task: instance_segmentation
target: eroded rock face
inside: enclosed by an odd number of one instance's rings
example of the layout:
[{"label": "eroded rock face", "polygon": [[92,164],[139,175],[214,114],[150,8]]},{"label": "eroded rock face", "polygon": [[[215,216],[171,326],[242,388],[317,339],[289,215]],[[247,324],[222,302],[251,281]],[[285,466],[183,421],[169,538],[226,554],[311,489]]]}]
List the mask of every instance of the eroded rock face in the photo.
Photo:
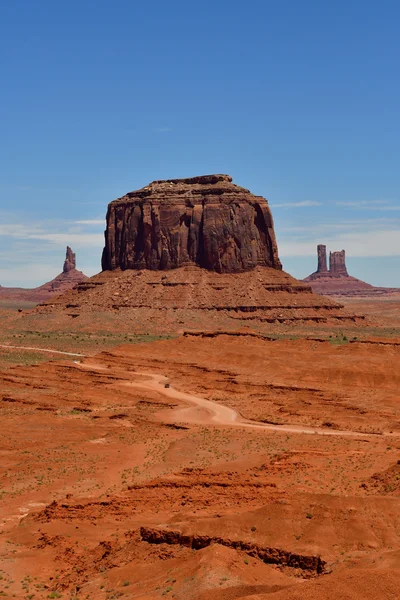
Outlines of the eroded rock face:
[{"label": "eroded rock face", "polygon": [[317,247],[318,262],[317,273],[327,273],[327,260],[326,249],[326,245],[319,244]]},{"label": "eroded rock face", "polygon": [[275,236],[272,215],[267,202],[264,198],[255,196],[247,190],[232,183],[232,178],[227,175],[211,175],[182,179],[156,181],[140,190],[132,192],[110,203],[108,209],[102,265],[103,270],[126,269],[137,269],[166,270],[189,265],[195,265],[221,273],[228,273],[246,271],[258,266],[266,266],[281,269]]},{"label": "eroded rock face", "polygon": [[68,245],[66,251],[66,258],[63,265],[63,271],[52,280],[36,288],[1,288],[0,293],[1,299],[16,300],[23,300],[31,302],[41,302],[69,290],[78,284],[88,279],[86,275],[80,271],[76,269],[76,255]]},{"label": "eroded rock face", "polygon": [[329,271],[327,268],[327,260],[326,245],[321,244],[317,246],[317,259],[318,257],[317,271],[312,274],[303,280],[307,282],[315,280],[330,278],[346,278],[350,277],[347,272],[345,254],[345,250],[330,252],[329,255]]},{"label": "eroded rock face", "polygon": [[400,291],[395,288],[386,288],[376,287],[349,275],[346,266],[345,250],[330,252],[329,257],[329,270],[327,270],[326,259],[326,246],[321,244],[317,246],[318,264],[317,271],[305,278],[303,282],[311,284],[313,292],[327,296],[346,297],[375,297],[393,295],[397,295]]},{"label": "eroded rock face", "polygon": [[68,246],[67,245],[66,252],[66,258],[63,267],[63,273],[67,273],[75,269],[76,267],[76,254],[72,252],[72,249]]},{"label": "eroded rock face", "polygon": [[338,274],[347,276],[348,274],[346,266],[345,257],[345,250],[340,250],[342,251],[330,252],[329,270],[331,274]]}]

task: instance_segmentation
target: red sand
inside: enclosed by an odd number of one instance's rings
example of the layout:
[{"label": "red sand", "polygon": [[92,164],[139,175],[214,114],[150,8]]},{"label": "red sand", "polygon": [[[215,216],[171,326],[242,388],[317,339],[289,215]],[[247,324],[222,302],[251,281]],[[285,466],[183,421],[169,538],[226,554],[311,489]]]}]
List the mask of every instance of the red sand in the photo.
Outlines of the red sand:
[{"label": "red sand", "polygon": [[[1,367],[1,433],[2,466],[0,514],[1,590],[10,597],[25,598],[132,598],[225,599],[398,599],[400,579],[400,483],[399,346],[389,341],[386,345],[357,343],[337,345],[309,340],[267,342],[252,336],[218,336],[211,338],[192,336],[148,344],[124,346],[76,364],[73,357],[32,367]],[[253,429],[227,423],[212,424],[213,405],[196,406],[174,390],[233,408],[242,419],[268,424],[273,429]],[[166,375],[170,388],[144,389],[150,379],[135,371]],[[315,434],[283,430],[288,427],[318,430]]]}]

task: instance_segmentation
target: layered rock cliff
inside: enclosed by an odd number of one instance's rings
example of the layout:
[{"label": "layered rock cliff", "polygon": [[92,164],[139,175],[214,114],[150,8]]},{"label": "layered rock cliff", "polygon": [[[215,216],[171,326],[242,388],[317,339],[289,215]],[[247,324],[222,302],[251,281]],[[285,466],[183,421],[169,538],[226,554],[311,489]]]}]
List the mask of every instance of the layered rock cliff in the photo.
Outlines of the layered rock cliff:
[{"label": "layered rock cliff", "polygon": [[82,326],[97,322],[130,332],[177,333],[185,329],[200,331],[222,328],[228,330],[255,325],[259,328],[271,326],[358,322],[359,318],[332,300],[313,294],[310,286],[299,282],[282,270],[278,257],[271,213],[266,201],[233,184],[228,175],[213,175],[184,180],[157,181],[110,204],[107,216],[106,245],[103,254],[103,271],[57,298],[53,298],[36,309],[38,318],[68,327],[71,319]]},{"label": "layered rock cliff", "polygon": [[103,270],[132,269],[167,270],[183,266],[194,265],[221,273],[231,273],[247,271],[257,266],[263,266],[281,269],[275,236],[272,214],[265,198],[255,196],[246,189],[233,184],[230,175],[211,175],[190,178],[155,181],[142,189],[130,193],[110,203],[108,209],[102,265]]}]

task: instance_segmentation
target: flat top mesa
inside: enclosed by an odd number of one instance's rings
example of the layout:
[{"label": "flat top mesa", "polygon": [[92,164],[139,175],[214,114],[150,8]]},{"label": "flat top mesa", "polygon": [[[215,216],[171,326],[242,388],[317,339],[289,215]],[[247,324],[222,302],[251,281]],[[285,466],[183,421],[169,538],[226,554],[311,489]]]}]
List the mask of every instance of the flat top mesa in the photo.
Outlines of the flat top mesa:
[{"label": "flat top mesa", "polygon": [[231,273],[247,271],[257,266],[266,266],[281,270],[272,216],[268,203],[263,197],[255,196],[246,189],[232,183],[230,175],[213,174],[183,179],[175,179],[155,181],[139,190],[131,192],[109,204],[108,209],[102,265],[103,270],[133,269],[167,270],[183,266],[194,265],[221,273]]}]

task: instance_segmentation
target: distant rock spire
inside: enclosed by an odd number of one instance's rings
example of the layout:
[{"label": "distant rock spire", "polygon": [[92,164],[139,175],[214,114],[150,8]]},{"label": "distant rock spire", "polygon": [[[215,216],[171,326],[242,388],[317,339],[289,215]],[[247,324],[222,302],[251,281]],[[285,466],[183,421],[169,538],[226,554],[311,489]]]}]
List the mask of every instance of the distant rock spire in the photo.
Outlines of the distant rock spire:
[{"label": "distant rock spire", "polygon": [[326,273],[327,271],[327,260],[326,249],[326,245],[321,244],[317,246],[318,264],[317,273]]},{"label": "distant rock spire", "polygon": [[72,252],[72,249],[68,246],[67,245],[66,252],[66,258],[63,267],[63,273],[67,273],[73,270],[75,270],[76,266],[76,254]]},{"label": "distant rock spire", "polygon": [[329,268],[329,272],[333,274],[338,274],[348,276],[345,260],[345,250],[340,250],[342,251],[330,252]]}]

